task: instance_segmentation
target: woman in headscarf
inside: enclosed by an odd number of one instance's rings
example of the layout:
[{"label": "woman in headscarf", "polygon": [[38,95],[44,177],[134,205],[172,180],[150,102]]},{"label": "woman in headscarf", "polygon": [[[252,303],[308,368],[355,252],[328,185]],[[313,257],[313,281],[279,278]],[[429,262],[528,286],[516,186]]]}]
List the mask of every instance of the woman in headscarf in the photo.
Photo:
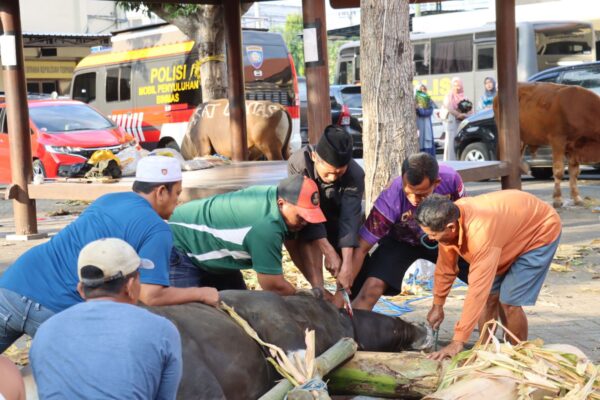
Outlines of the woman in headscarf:
[{"label": "woman in headscarf", "polygon": [[420,151],[429,153],[435,157],[435,148],[433,130],[431,119],[431,116],[433,112],[433,103],[429,95],[428,95],[426,86],[422,84],[417,88],[415,97],[416,103],[417,123],[417,127],[419,134],[419,143]]},{"label": "woman in headscarf", "polygon": [[484,85],[485,91],[483,95],[481,96],[479,105],[478,110],[488,109],[492,108],[493,104],[493,100],[497,93],[497,89],[496,82],[493,77],[486,77],[484,80]]},{"label": "woman in headscarf", "polygon": [[455,160],[456,158],[454,147],[454,139],[456,135],[458,126],[463,119],[467,118],[468,114],[460,111],[459,107],[459,103],[465,99],[463,82],[458,76],[451,79],[451,90],[446,96],[443,103],[444,111],[447,111],[446,115],[440,115],[444,121],[445,135],[444,157],[443,158],[444,161]]}]

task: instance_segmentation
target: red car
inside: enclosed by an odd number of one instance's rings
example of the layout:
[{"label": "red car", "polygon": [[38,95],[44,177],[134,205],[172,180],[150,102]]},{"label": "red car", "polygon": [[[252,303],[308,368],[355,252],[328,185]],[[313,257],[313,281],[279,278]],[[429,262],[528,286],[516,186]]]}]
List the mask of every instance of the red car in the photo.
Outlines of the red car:
[{"label": "red car", "polygon": [[[116,153],[128,147],[138,145],[132,136],[116,125],[110,120],[88,105],[78,101],[64,100],[30,100],[28,104],[30,121],[33,170],[34,175],[41,175],[45,177],[56,177],[61,166],[85,162],[97,150],[107,149]],[[9,183],[11,179],[7,122],[5,104],[0,104],[0,183]]]}]

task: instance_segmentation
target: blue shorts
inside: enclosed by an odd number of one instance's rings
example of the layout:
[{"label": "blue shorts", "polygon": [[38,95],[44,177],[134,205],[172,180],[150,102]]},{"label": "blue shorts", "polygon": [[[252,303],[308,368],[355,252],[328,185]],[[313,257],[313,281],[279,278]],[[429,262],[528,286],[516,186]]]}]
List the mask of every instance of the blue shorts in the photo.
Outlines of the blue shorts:
[{"label": "blue shorts", "polygon": [[534,249],[520,256],[512,265],[506,274],[496,277],[492,286],[491,293],[500,293],[500,302],[504,304],[515,306],[529,306],[534,305],[541,290],[544,281],[547,274],[560,240],[560,235],[555,241],[548,245]]}]

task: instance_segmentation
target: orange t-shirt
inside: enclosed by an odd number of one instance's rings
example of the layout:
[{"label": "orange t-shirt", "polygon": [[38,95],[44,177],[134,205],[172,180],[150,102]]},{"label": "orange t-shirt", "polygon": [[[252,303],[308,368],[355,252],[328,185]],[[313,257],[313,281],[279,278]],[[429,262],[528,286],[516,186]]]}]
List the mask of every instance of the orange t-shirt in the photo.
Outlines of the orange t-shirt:
[{"label": "orange t-shirt", "polygon": [[470,264],[468,277],[469,285],[461,317],[456,325],[453,340],[466,342],[472,332],[484,307],[496,276],[505,274],[516,260],[524,253],[552,243],[559,237],[561,230],[561,219],[552,207],[531,194],[517,190],[503,190],[483,195],[459,199],[455,203],[460,210],[458,245],[439,245],[439,250],[434,279],[434,304],[443,305],[458,272],[457,265],[458,255],[462,257]]}]

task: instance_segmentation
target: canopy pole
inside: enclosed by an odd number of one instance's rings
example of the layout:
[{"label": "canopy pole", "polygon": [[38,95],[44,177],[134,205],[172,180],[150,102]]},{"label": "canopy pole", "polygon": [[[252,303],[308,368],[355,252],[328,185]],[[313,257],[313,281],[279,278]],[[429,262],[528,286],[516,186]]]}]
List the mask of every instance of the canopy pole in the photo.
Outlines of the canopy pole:
[{"label": "canopy pole", "polygon": [[37,235],[37,226],[35,201],[30,199],[28,193],[28,184],[32,179],[32,158],[26,84],[24,67],[22,33],[20,19],[19,0],[1,0],[0,5],[0,24],[2,31],[0,46],[2,50],[2,69],[5,91],[8,128],[8,136],[10,152],[10,161],[12,184],[6,189],[6,198],[13,199],[13,209],[15,225],[15,234],[6,236],[8,240],[24,240],[38,238],[46,235]]}]

